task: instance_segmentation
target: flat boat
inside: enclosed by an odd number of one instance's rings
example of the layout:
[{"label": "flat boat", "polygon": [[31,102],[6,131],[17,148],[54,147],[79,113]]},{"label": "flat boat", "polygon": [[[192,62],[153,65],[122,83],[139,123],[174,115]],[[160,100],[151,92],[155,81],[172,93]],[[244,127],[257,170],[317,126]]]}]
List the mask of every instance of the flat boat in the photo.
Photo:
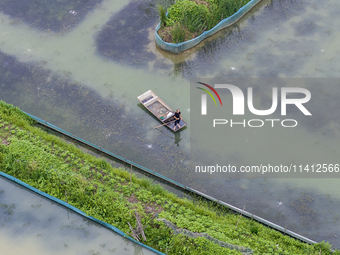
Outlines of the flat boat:
[{"label": "flat boat", "polygon": [[179,122],[180,128],[177,127],[175,131],[174,126],[175,128],[174,123],[175,119],[174,114],[175,112],[162,100],[153,92],[150,90],[137,97],[140,102],[159,120],[169,128],[173,131],[176,132],[186,126],[187,126],[187,123],[182,120]]}]

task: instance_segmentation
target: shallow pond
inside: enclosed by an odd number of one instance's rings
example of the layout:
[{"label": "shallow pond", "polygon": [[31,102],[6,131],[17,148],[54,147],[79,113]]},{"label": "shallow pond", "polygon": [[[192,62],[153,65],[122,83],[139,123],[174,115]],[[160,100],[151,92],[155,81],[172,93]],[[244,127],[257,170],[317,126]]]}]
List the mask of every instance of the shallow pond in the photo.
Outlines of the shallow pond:
[{"label": "shallow pond", "polygon": [[[214,78],[224,79],[241,77],[260,78],[340,78],[340,59],[337,53],[340,49],[339,17],[340,5],[336,0],[323,1],[265,0],[232,27],[218,33],[188,52],[174,56],[156,48],[154,41],[154,29],[158,22],[151,1],[105,1],[93,8],[82,21],[65,33],[46,32],[36,29],[29,24],[13,22],[16,18],[0,12],[0,72],[0,98],[38,117],[46,120],[80,137],[180,182],[209,194],[226,202],[242,208],[247,203],[247,210],[317,241],[326,240],[340,248],[338,236],[340,232],[339,221],[336,213],[339,209],[340,187],[337,179],[250,179],[244,178],[231,181],[223,179],[198,179],[193,177],[189,168],[190,154],[190,130],[186,129],[175,135],[164,127],[157,130],[152,128],[160,124],[138,103],[137,96],[151,89],[174,109],[179,108],[190,127],[190,78]],[[339,93],[336,86],[321,88],[321,100],[333,103],[318,105],[317,115],[321,117],[317,123],[302,123],[298,133],[292,135],[304,141],[317,141],[320,147],[332,146],[332,157],[339,158],[338,140],[340,135],[337,98]],[[262,155],[276,151],[269,147],[262,148],[261,156],[256,147],[260,141],[254,140],[253,144],[240,152],[229,148],[231,157],[235,160],[245,158],[259,162]],[[306,142],[294,149],[307,159],[312,157],[302,151],[308,151],[310,145]],[[289,140],[284,140],[283,147],[289,148]],[[328,151],[320,149],[320,156]],[[329,111],[334,113],[333,117],[325,113]],[[267,140],[275,137],[268,134]]]},{"label": "shallow pond", "polygon": [[0,177],[0,212],[2,216],[0,220],[1,238],[0,244],[5,254],[62,254],[90,254],[95,255],[103,254],[150,255],[155,253],[136,244],[93,221],[89,220],[70,210],[2,177]]}]

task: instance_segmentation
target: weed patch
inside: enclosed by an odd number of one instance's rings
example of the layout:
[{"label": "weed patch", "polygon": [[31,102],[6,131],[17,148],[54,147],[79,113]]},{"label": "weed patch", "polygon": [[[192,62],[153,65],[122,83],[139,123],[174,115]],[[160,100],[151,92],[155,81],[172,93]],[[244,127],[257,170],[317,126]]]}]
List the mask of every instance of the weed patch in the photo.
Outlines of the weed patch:
[{"label": "weed patch", "polygon": [[[158,31],[158,33],[163,40],[170,43],[177,43],[186,41],[198,36],[204,32],[210,30],[222,20],[231,16],[235,13],[242,7],[247,4],[250,0],[241,0],[237,1],[233,0],[178,0],[168,8],[168,17],[164,16],[165,7],[158,6],[158,11],[161,23],[161,27]],[[170,28],[172,37],[164,36],[164,32],[168,26]],[[173,24],[177,24],[174,27]]]}]

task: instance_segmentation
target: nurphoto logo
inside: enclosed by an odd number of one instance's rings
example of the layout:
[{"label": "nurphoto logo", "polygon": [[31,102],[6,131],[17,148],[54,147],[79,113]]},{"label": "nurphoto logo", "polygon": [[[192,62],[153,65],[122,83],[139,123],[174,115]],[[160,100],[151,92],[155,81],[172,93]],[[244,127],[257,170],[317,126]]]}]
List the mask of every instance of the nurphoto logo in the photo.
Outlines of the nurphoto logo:
[{"label": "nurphoto logo", "polygon": [[[303,104],[307,103],[311,99],[311,95],[310,91],[304,88],[294,87],[282,87],[280,90],[281,116],[285,116],[287,113],[287,105],[295,105],[304,115],[308,116],[312,115]],[[204,83],[196,82],[207,87],[216,95],[220,102],[221,106],[223,106],[220,96],[215,89],[228,89],[231,93],[233,100],[233,115],[245,115],[245,97],[241,89],[235,85],[227,84],[215,84],[214,87]],[[251,119],[247,121],[245,119],[241,122],[236,122],[231,119],[230,120],[224,119],[213,119],[213,128],[217,125],[224,125],[229,123],[231,128],[236,125],[255,127],[260,127],[264,126],[266,122],[271,124],[273,128],[276,122],[280,122],[282,127],[295,127],[299,123],[293,119],[264,119],[266,120],[258,119]],[[255,115],[262,116],[267,116],[272,114],[277,110],[279,94],[277,86],[272,88],[272,104],[270,108],[265,110],[259,110],[254,107],[253,102],[253,87],[247,87],[247,104],[249,111]],[[207,94],[213,99],[215,105],[217,105],[216,100],[209,90],[198,87],[197,88],[206,92],[206,94],[201,94],[201,115],[207,115]],[[304,98],[287,98],[287,95],[292,93],[297,94],[303,94]]]}]

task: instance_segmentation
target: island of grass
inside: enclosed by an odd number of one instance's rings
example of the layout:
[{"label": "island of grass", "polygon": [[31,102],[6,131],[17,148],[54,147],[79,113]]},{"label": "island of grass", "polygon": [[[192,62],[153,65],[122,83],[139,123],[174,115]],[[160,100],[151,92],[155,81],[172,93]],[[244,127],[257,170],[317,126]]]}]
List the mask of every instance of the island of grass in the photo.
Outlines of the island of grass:
[{"label": "island of grass", "polygon": [[287,255],[306,255],[329,254],[340,255],[339,251],[332,252],[328,243],[322,243],[310,245],[289,237],[249,219],[239,216],[216,204],[195,199],[191,200],[180,198],[146,179],[138,178],[123,169],[113,167],[104,160],[85,153],[73,145],[65,142],[56,136],[48,134],[36,126],[33,120],[17,108],[0,101],[0,171],[8,174],[56,198],[63,200],[91,216],[114,226],[126,233],[130,232],[128,222],[134,227],[136,223],[135,210],[140,215],[142,224],[146,227],[144,231],[147,240],[143,243],[169,255],[185,254],[190,255],[256,254]]},{"label": "island of grass", "polygon": [[178,0],[171,4],[167,2],[157,5],[157,10],[159,14],[160,22],[156,29],[155,38],[157,45],[163,49],[174,53],[178,53],[187,50],[196,45],[209,36],[210,36],[220,30],[231,25],[237,21],[261,0]]},{"label": "island of grass", "polygon": [[161,28],[157,31],[159,35],[165,42],[174,43],[178,43],[190,40],[202,34],[203,32],[211,29],[224,19],[229,17],[236,13],[243,6],[250,2],[250,0],[178,0],[168,8],[168,15],[166,15],[166,7],[163,5],[158,5],[158,11],[160,16]]}]

